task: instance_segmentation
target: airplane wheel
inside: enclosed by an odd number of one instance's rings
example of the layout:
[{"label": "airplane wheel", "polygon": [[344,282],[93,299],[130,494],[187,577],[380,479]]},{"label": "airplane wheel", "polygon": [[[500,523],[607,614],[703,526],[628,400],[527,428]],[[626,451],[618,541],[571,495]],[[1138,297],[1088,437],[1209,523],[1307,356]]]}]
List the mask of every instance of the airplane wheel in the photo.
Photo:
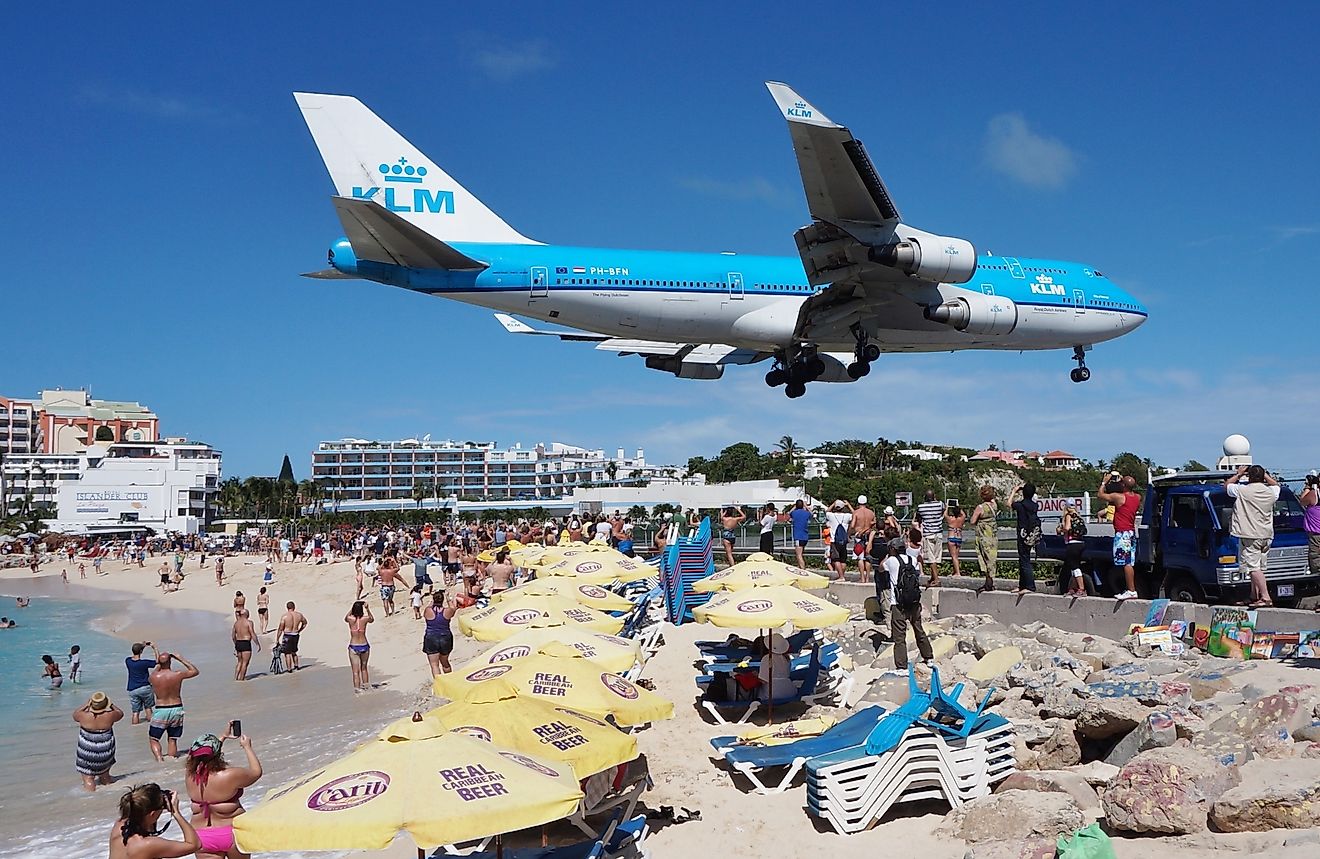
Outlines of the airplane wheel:
[{"label": "airplane wheel", "polygon": [[815,380],[824,374],[826,367],[825,362],[820,357],[814,357],[806,363],[806,368],[807,374],[810,380]]},{"label": "airplane wheel", "polygon": [[775,368],[766,373],[765,378],[766,384],[771,387],[775,387],[785,384],[788,380],[788,375],[786,371],[780,368]]},{"label": "airplane wheel", "polygon": [[786,387],[785,394],[791,399],[801,398],[806,392],[806,387],[805,383],[799,382],[790,382]]},{"label": "airplane wheel", "polygon": [[1085,382],[1090,379],[1091,375],[1089,368],[1085,367],[1078,368],[1078,382]]},{"label": "airplane wheel", "polygon": [[870,370],[870,365],[866,362],[853,362],[847,366],[846,371],[850,378],[857,380],[869,374]]},{"label": "airplane wheel", "polygon": [[862,351],[862,357],[865,362],[870,363],[880,358],[881,351],[877,345],[873,344],[867,344]]}]

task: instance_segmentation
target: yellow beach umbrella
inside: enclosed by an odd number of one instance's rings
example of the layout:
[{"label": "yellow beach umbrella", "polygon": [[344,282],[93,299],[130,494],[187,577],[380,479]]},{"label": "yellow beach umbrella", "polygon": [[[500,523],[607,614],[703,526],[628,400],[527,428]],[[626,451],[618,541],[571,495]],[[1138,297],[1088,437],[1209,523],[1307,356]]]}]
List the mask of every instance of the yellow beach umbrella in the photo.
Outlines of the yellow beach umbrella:
[{"label": "yellow beach umbrella", "polygon": [[657,568],[645,563],[620,555],[616,557],[607,556],[603,553],[593,553],[586,555],[566,559],[538,567],[537,578],[555,576],[572,578],[580,582],[603,584],[617,580],[629,582],[657,575]]},{"label": "yellow beach umbrella", "polygon": [[587,607],[602,611],[629,611],[636,607],[633,602],[596,584],[582,582],[565,577],[545,576],[492,596],[491,602],[496,603],[523,596],[562,596],[570,598]]},{"label": "yellow beach umbrella", "polygon": [[454,701],[480,702],[496,700],[514,694],[523,698],[539,699],[597,717],[612,716],[620,725],[634,725],[673,717],[673,704],[655,693],[638,686],[589,659],[566,659],[538,653],[499,664],[481,666],[472,671],[456,672],[436,676],[433,685],[436,694]]},{"label": "yellow beach umbrella", "polygon": [[850,616],[849,610],[791,586],[781,585],[719,594],[706,603],[693,609],[693,616],[698,621],[731,628],[771,628],[790,624],[799,629],[817,629],[844,623]]},{"label": "yellow beach umbrella", "polygon": [[472,660],[462,669],[462,673],[468,673],[486,665],[496,664],[531,655],[538,652],[562,658],[571,657],[592,659],[608,671],[625,672],[642,659],[641,647],[637,641],[597,632],[575,623],[551,623],[544,621],[534,621],[532,625],[517,632]]},{"label": "yellow beach umbrella", "polygon": [[551,822],[571,814],[583,797],[574,770],[564,764],[509,750],[455,733],[445,733],[431,738],[410,740],[373,740],[348,755],[272,792],[256,807],[232,820],[237,843],[244,852],[339,850],[377,850],[385,848],[400,832],[408,832],[419,849],[474,840]]},{"label": "yellow beach umbrella", "polygon": [[487,702],[452,702],[422,715],[419,722],[405,716],[381,733],[382,738],[420,739],[451,732],[461,734],[505,748],[571,766],[579,780],[637,757],[639,753],[635,737],[593,716],[553,704],[511,696]]},{"label": "yellow beach umbrella", "polygon": [[825,587],[830,583],[827,578],[778,561],[763,553],[756,553],[747,559],[694,582],[692,586],[693,592],[708,593],[722,590],[733,591],[757,587],[767,587],[785,585],[801,588],[816,589]]},{"label": "yellow beach umbrella", "polygon": [[581,605],[576,600],[563,596],[524,596],[495,603],[483,609],[464,609],[455,616],[460,629],[464,634],[482,641],[501,641],[538,621],[563,622],[576,623],[598,632],[615,633],[621,631],[624,621],[623,617],[614,617]]}]

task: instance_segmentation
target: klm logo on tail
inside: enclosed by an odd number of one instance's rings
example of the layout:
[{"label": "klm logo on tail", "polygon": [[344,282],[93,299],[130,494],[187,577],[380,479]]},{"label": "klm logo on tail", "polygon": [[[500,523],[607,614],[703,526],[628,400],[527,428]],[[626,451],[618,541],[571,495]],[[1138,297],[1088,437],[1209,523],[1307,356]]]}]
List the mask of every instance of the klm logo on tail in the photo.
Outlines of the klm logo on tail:
[{"label": "klm logo on tail", "polygon": [[454,191],[444,190],[432,191],[423,187],[414,187],[409,200],[407,188],[398,185],[421,185],[428,173],[428,167],[411,165],[406,158],[400,157],[395,164],[381,163],[377,168],[382,177],[383,186],[360,187],[354,185],[352,193],[353,198],[373,200],[383,190],[380,202],[390,212],[422,212],[455,214]]},{"label": "klm logo on tail", "polygon": [[793,106],[786,111],[787,115],[791,117],[804,118],[812,118],[813,112],[805,102],[799,100],[795,102]]}]

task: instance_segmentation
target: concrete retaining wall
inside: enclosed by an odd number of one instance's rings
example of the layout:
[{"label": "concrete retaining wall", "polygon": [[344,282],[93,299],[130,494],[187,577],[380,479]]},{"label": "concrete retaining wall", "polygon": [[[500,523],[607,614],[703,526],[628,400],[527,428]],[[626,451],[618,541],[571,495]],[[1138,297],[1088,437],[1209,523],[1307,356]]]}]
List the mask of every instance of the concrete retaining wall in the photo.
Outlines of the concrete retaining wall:
[{"label": "concrete retaining wall", "polygon": [[[1120,603],[1112,598],[1090,597],[1076,598],[1040,593],[1019,596],[1009,591],[978,593],[973,586],[965,587],[959,582],[951,586],[925,590],[923,600],[929,612],[934,615],[977,614],[992,615],[999,623],[1024,625],[1038,620],[1062,630],[1094,635],[1117,640],[1125,636],[1131,625],[1143,622],[1150,607],[1150,600],[1134,599]],[[1257,629],[1264,631],[1289,632],[1320,629],[1320,612],[1296,609],[1259,609],[1257,615]],[[1180,620],[1209,625],[1212,606],[1175,602],[1170,604],[1165,620]],[[844,605],[860,605],[875,592],[873,585],[837,582],[830,585],[829,591]],[[938,599],[938,609],[932,604]]]}]

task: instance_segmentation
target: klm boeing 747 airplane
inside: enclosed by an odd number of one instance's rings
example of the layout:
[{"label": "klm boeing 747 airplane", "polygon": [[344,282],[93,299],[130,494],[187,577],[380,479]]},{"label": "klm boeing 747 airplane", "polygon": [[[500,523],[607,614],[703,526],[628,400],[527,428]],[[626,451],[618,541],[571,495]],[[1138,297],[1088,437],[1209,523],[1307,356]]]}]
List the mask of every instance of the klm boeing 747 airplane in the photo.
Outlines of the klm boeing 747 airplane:
[{"label": "klm boeing 747 airplane", "polygon": [[[789,127],[813,223],[795,232],[799,257],[624,250],[546,245],[521,235],[354,97],[303,93],[294,95],[337,190],[333,203],[346,234],[329,248],[329,269],[308,276],[361,278],[490,308],[508,332],[595,343],[595,348],[644,358],[647,367],[690,379],[719,379],[727,365],[772,361],[764,380],[796,399],[810,382],[851,382],[865,376],[882,352],[1072,349],[1074,382],[1090,378],[1084,355],[1093,344],[1117,338],[1144,323],[1147,309],[1093,267],[1074,262],[982,255],[963,239],[926,232],[904,224],[898,208],[860,141],[780,82],[767,86]],[[575,329],[569,332],[536,329],[511,314]]]}]

